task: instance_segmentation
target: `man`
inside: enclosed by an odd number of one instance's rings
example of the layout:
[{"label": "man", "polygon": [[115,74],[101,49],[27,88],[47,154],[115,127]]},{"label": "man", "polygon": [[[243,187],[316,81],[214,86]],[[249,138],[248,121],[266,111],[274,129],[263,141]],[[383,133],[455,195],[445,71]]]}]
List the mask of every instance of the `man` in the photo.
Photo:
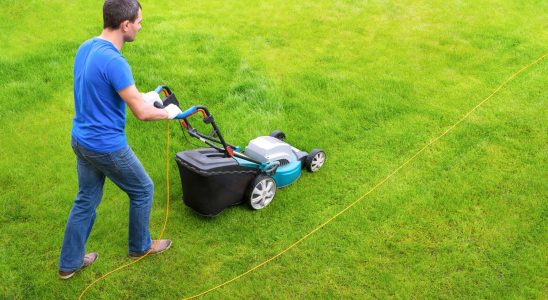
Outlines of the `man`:
[{"label": "man", "polygon": [[130,200],[129,223],[129,255],[134,258],[142,256],[147,252],[154,254],[167,250],[171,245],[171,240],[151,241],[149,230],[149,220],[153,197],[154,184],[127,143],[124,130],[126,121],[126,104],[139,120],[159,120],[175,118],[181,111],[176,105],[170,105],[163,109],[155,108],[152,104],[156,101],[162,101],[154,91],[143,95],[136,88],[130,67],[120,52],[124,42],[132,42],[141,28],[142,14],[140,4],[135,0],[106,0],[103,7],[104,28],[101,35],[84,42],[77,51],[74,67],[74,90],[75,116],[73,120],[72,139],[71,144],[76,156],[79,189],[67,222],[59,263],[59,275],[63,280],[72,277],[76,271],[93,263],[99,257],[97,253],[85,254],[85,245],[94,223],[97,207],[101,200],[106,176],[129,195]]}]

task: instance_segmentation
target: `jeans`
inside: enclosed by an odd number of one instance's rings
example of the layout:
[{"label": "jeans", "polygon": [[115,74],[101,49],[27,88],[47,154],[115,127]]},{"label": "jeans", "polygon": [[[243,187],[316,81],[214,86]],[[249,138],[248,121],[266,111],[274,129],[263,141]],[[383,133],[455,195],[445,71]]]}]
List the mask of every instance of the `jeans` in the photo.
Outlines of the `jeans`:
[{"label": "jeans", "polygon": [[59,263],[59,271],[72,272],[82,267],[85,254],[85,245],[94,223],[96,215],[96,209],[101,201],[106,176],[119,187],[126,192],[130,199],[129,218],[129,244],[128,249],[130,254],[140,254],[146,252],[152,245],[149,229],[149,222],[154,190],[154,184],[142,165],[129,146],[117,151],[105,153],[91,151],[80,145],[73,137],[71,144],[77,159],[78,191],[67,222]]}]

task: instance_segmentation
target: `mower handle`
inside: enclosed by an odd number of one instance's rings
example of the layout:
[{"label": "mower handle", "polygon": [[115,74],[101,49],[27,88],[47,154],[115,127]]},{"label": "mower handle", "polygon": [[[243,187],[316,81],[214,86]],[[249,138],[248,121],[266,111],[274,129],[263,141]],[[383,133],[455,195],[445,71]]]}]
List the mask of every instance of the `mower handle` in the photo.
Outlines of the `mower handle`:
[{"label": "mower handle", "polygon": [[159,94],[164,90],[168,93],[166,96],[173,94],[172,93],[170,89],[167,85],[159,85],[154,91]]},{"label": "mower handle", "polygon": [[[185,119],[190,116],[198,112],[198,106],[193,106],[189,108],[181,113],[180,113],[174,118],[179,119]],[[204,114],[204,118],[205,120],[205,116]]]},{"label": "mower handle", "polygon": [[[235,152],[232,145],[228,144],[224,139],[214,119],[214,118],[206,107],[202,105],[198,105],[192,107],[181,113],[175,118],[182,119],[181,124],[191,135],[203,141],[203,142],[230,157],[239,156],[239,153]],[[187,118],[199,112],[202,114],[203,122],[209,124],[213,127],[213,131],[217,134],[218,140],[213,138],[199,133],[196,129],[192,127],[188,119]],[[214,142],[222,145],[222,147],[216,146],[210,142]]]},{"label": "mower handle", "polygon": [[[205,106],[201,105],[196,105],[189,108],[176,116],[176,119],[181,119],[181,123],[192,136],[196,137],[205,142],[205,143],[221,152],[223,152],[230,157],[240,157],[257,163],[261,163],[251,159],[239,153],[234,151],[233,146],[227,144],[220,132],[220,131],[215,122],[213,117]],[[216,140],[211,137],[207,137],[197,132],[197,130],[193,128],[187,118],[199,112],[202,114],[204,123],[211,124],[219,139],[220,140]],[[159,94],[163,91],[166,96],[162,101],[163,105],[157,102],[153,105],[158,108],[162,108],[170,104],[174,104],[180,107],[179,103],[175,96],[167,85],[159,85],[154,91]],[[219,143],[223,147],[219,147],[211,143],[210,141]]]},{"label": "mower handle", "polygon": [[[158,108],[163,108],[170,104],[174,104],[180,108],[180,105],[175,96],[167,85],[160,85],[153,91],[159,94],[163,91],[166,97],[162,99],[162,103],[156,102],[153,105]],[[204,122],[209,123],[213,121],[213,118],[206,107],[201,105],[196,105],[198,106],[193,106],[182,112],[175,117],[175,119],[185,119],[190,116],[198,112],[201,112],[203,116]]]},{"label": "mower handle", "polygon": [[166,85],[160,85],[153,91],[160,95],[160,93],[164,92],[165,97],[162,99],[161,97],[162,103],[158,102],[154,102],[154,107],[161,109],[164,108],[170,104],[174,104],[179,107],[180,107],[179,103],[169,87]]}]

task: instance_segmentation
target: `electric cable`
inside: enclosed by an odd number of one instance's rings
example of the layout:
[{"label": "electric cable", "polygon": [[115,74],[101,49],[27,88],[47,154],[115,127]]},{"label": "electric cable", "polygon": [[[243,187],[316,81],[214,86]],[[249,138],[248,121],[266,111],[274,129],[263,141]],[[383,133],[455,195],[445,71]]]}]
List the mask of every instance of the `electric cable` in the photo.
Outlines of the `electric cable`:
[{"label": "electric cable", "polygon": [[277,254],[271,257],[259,264],[223,283],[192,296],[186,297],[183,299],[185,300],[197,298],[209,293],[237,280],[246,275],[256,270],[279,257],[302,242],[351,208],[371,193],[381,186],[388,180],[418,156],[426,149],[446,135],[467,118],[471,114],[499,91],[508,83],[525,70],[538,63],[548,55],[548,53],[543,55],[538,59],[522,68],[507,79],[492,93],[469,111],[460,119],[441,134],[429,142],[387,176],[356,200],[327,220],[293,243]]}]

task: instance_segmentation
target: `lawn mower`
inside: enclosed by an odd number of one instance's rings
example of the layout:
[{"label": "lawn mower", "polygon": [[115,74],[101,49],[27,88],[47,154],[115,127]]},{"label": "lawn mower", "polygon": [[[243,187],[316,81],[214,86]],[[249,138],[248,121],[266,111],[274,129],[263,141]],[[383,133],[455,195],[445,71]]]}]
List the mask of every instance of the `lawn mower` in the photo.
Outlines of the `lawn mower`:
[{"label": "lawn mower", "polygon": [[[326,153],[320,149],[315,149],[308,153],[300,150],[285,142],[286,136],[281,130],[275,130],[267,136],[260,136],[250,141],[245,149],[227,143],[223,137],[213,117],[205,106],[197,105],[189,108],[176,117],[180,120],[181,128],[191,136],[200,140],[210,147],[178,152],[175,158],[179,169],[182,185],[184,203],[202,216],[214,217],[228,207],[245,202],[254,210],[260,210],[270,204],[276,193],[277,188],[285,187],[293,183],[300,177],[302,170],[306,168],[310,172],[316,172],[321,168],[326,160]],[[155,106],[159,108],[172,104],[180,106],[175,96],[167,86],[159,86],[155,91],[160,95],[163,91],[164,97],[162,103],[156,102]],[[201,114],[204,123],[211,124],[212,130],[209,135],[201,134],[197,129],[193,128],[188,118],[195,114]]]}]

